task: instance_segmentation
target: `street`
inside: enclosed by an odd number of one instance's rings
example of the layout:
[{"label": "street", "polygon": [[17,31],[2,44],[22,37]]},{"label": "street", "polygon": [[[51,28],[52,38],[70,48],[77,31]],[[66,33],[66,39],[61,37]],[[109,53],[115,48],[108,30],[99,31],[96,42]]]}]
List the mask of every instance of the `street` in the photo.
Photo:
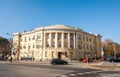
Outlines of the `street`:
[{"label": "street", "polygon": [[6,62],[0,62],[0,77],[120,77],[120,72],[118,71],[112,71],[102,70],[94,69],[86,68],[82,67],[82,64],[81,63],[77,63],[65,65],[52,65],[48,63],[17,63],[17,62],[10,64],[12,63]]}]

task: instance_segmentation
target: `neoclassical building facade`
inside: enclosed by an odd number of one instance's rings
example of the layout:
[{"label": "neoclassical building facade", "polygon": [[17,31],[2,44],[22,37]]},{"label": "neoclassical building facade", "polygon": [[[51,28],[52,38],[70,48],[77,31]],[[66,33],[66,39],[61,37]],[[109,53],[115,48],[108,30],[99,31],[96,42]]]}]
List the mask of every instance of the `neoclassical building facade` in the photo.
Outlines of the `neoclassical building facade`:
[{"label": "neoclassical building facade", "polygon": [[23,59],[31,58],[31,59],[36,61],[49,60],[53,58],[60,58],[68,60],[75,59],[77,59],[89,57],[93,58],[100,57],[101,55],[101,35],[99,34],[92,34],[91,32],[89,33],[81,29],[73,27],[62,25],[54,25],[50,26],[46,26],[37,28],[34,30],[26,32],[20,33],[17,32],[13,34],[13,52],[16,53],[13,57],[20,60]]}]

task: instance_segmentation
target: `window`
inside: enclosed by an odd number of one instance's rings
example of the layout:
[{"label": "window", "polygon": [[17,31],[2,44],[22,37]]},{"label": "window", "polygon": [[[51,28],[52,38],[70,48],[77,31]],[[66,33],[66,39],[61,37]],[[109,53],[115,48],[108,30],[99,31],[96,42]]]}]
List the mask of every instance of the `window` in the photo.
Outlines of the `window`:
[{"label": "window", "polygon": [[52,59],[53,57],[54,51],[52,51]]},{"label": "window", "polygon": [[39,35],[38,33],[36,37],[37,39],[37,40],[41,38],[40,32]]},{"label": "window", "polygon": [[89,49],[88,44],[86,44],[86,48]]},{"label": "window", "polygon": [[53,33],[52,38],[55,38],[55,34],[54,35]]},{"label": "window", "polygon": [[67,34],[64,34],[64,39],[67,39]]},{"label": "window", "polygon": [[28,49],[30,49],[30,46],[28,46]]},{"label": "window", "polygon": [[88,37],[86,37],[86,41],[88,42]]},{"label": "window", "polygon": [[34,34],[32,39],[35,40],[35,36]]},{"label": "window", "polygon": [[84,35],[83,37],[83,42],[84,40]]},{"label": "window", "polygon": [[79,52],[79,55],[81,59],[82,57],[82,52]]},{"label": "window", "polygon": [[66,50],[65,53],[65,57],[68,57],[67,52]]},{"label": "window", "polygon": [[83,35],[79,34],[78,39],[81,40],[82,40],[82,36]]},{"label": "window", "polygon": [[47,51],[45,51],[45,57],[47,57]]},{"label": "window", "polygon": [[55,47],[55,43],[53,41],[52,46],[53,47]]},{"label": "window", "polygon": [[26,42],[27,41],[27,37],[25,35],[24,41]]},{"label": "window", "polygon": [[64,47],[67,47],[67,44],[64,44]]},{"label": "window", "polygon": [[40,47],[40,45],[36,45],[36,48],[39,49]]},{"label": "window", "polygon": [[70,34],[70,40],[73,41],[73,34]]},{"label": "window", "polygon": [[29,35],[29,40],[30,42],[31,38]]},{"label": "window", "polygon": [[73,45],[69,45],[71,46],[69,47],[73,49]]},{"label": "window", "polygon": [[47,47],[49,47],[49,44],[47,44]]},{"label": "window", "polygon": [[90,45],[90,49],[92,50],[92,45]]},{"label": "window", "polygon": [[61,44],[59,42],[58,47],[61,47]]},{"label": "window", "polygon": [[47,39],[51,38],[50,37],[50,34],[47,34]]},{"label": "window", "polygon": [[26,49],[26,46],[23,46],[24,49]]},{"label": "window", "polygon": [[81,49],[82,49],[82,45],[78,45],[78,48]]},{"label": "window", "polygon": [[35,47],[33,43],[33,49]]},{"label": "window", "polygon": [[93,39],[89,38],[89,41],[92,42],[92,40]]},{"label": "window", "polygon": [[60,40],[61,36],[60,32],[59,34],[58,32],[58,40]]}]

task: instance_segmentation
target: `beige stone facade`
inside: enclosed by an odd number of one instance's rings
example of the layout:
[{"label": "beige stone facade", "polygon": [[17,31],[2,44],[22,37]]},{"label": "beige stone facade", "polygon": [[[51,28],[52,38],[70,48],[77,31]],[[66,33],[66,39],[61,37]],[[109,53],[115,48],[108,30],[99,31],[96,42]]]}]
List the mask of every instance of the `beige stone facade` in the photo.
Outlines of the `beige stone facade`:
[{"label": "beige stone facade", "polygon": [[100,57],[101,55],[101,44],[100,46],[101,40],[101,35],[99,34],[94,34],[86,32],[81,29],[68,26],[62,25],[51,25],[53,26],[48,26],[36,28],[35,30],[27,32],[19,33],[14,33],[13,36],[13,52],[17,53],[16,54],[15,57],[19,59],[26,58],[33,58],[31,59],[36,61],[45,60],[49,60],[53,58],[60,58],[69,60],[72,59],[76,59],[88,57],[94,58],[96,57]]}]

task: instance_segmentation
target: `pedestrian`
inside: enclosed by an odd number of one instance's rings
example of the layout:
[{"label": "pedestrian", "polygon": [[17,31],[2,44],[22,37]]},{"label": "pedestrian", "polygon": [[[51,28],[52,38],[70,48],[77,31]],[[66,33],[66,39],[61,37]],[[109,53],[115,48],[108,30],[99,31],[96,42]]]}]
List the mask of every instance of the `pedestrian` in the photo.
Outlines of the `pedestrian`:
[{"label": "pedestrian", "polygon": [[10,59],[11,65],[12,63],[12,57],[11,55]]}]

